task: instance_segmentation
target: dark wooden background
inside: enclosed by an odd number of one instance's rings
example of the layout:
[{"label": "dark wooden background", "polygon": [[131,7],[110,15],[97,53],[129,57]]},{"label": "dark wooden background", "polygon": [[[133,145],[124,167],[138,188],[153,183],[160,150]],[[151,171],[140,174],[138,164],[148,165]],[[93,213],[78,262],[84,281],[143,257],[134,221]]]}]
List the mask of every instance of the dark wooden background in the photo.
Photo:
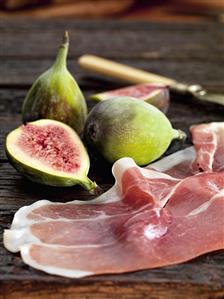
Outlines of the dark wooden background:
[{"label": "dark wooden background", "polygon": [[[64,30],[69,30],[71,43],[68,62],[69,68],[78,81],[87,98],[92,93],[123,86],[120,82],[99,77],[82,70],[78,67],[76,60],[81,54],[88,53],[96,54],[174,78],[180,81],[185,81],[191,83],[201,83],[211,91],[224,92],[224,26],[212,23],[192,24],[177,24],[140,22],[84,21],[62,20],[34,21],[30,19],[14,20],[0,19],[0,171],[0,298],[36,298],[83,298],[119,298],[123,299],[144,298],[160,299],[165,298],[204,298],[209,299],[224,298],[224,254],[220,252],[208,254],[184,264],[157,269],[121,275],[110,275],[77,279],[69,279],[48,275],[31,268],[24,264],[18,255],[7,252],[2,245],[2,234],[4,229],[9,227],[15,212],[22,206],[30,204],[37,200],[44,198],[55,201],[65,201],[77,199],[88,199],[93,197],[79,188],[60,189],[41,186],[30,182],[21,177],[8,163],[3,148],[4,139],[6,134],[21,123],[21,104],[28,89],[35,78],[52,64]],[[212,104],[200,103],[187,98],[173,97],[168,115],[174,127],[182,129],[188,133],[189,126],[196,123],[214,121],[222,121],[224,117],[224,107]],[[92,156],[91,178],[96,179],[103,189],[107,190],[113,182],[110,172],[110,166],[100,159]],[[189,144],[189,137],[185,144],[173,144],[169,150],[171,152]]]}]

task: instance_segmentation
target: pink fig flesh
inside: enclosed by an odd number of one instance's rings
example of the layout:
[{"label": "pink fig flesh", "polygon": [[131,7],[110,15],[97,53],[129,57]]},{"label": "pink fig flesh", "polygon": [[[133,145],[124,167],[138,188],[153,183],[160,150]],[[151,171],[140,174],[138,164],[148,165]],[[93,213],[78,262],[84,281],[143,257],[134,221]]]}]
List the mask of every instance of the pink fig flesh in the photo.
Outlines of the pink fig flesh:
[{"label": "pink fig flesh", "polygon": [[17,142],[18,146],[28,155],[35,158],[44,163],[45,163],[54,169],[67,172],[75,172],[80,166],[80,153],[79,148],[76,147],[72,141],[67,131],[60,127],[54,124],[49,124],[45,126],[37,126],[32,124],[22,125],[22,132]]},{"label": "pink fig flesh", "polygon": [[121,96],[128,96],[133,97],[146,102],[155,106],[161,110],[162,112],[166,113],[169,107],[169,103],[170,97],[168,87],[162,84],[157,84],[146,83],[142,84],[134,85],[105,92],[97,94],[91,96],[91,99],[98,101],[106,100],[113,97],[115,98]]}]

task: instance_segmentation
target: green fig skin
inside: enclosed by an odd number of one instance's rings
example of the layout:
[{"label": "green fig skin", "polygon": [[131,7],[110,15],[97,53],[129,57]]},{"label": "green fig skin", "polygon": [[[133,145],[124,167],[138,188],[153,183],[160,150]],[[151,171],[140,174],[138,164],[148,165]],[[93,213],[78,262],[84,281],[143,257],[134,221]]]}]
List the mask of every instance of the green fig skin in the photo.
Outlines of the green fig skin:
[{"label": "green fig skin", "polygon": [[88,154],[78,135],[71,128],[66,125],[54,120],[42,119],[29,124],[40,126],[51,124],[62,127],[69,132],[71,138],[73,138],[75,143],[77,147],[79,147],[82,163],[81,169],[78,174],[73,174],[63,175],[62,173],[52,169],[51,172],[44,171],[40,166],[36,167],[31,166],[32,158],[27,156],[24,162],[24,160],[19,153],[15,148],[16,141],[21,132],[21,127],[14,130],[7,135],[5,143],[5,149],[6,155],[11,165],[21,174],[25,177],[34,182],[39,183],[45,185],[59,187],[68,187],[76,185],[79,185],[93,194],[98,187],[96,183],[90,180],[87,176],[89,169],[90,162]]},{"label": "green fig skin", "polygon": [[138,165],[143,166],[159,158],[167,149],[174,138],[179,138],[181,134],[179,131],[173,129],[167,117],[157,108],[147,103],[143,102],[131,97],[115,97],[98,103],[92,110],[88,116],[84,130],[84,137],[87,143],[92,147],[99,151],[110,164],[123,157],[132,157]]},{"label": "green fig skin", "polygon": [[65,35],[62,45],[60,46],[56,60],[53,66],[39,77],[34,83],[28,92],[25,98],[22,109],[22,118],[24,123],[41,119],[54,119],[65,123],[71,126],[79,135],[83,130],[87,114],[87,108],[85,99],[77,83],[67,69],[66,62],[69,43],[68,42],[68,35]]},{"label": "green fig skin", "polygon": [[85,180],[80,180],[72,178],[66,178],[58,176],[51,175],[42,171],[38,169],[33,168],[28,165],[25,165],[18,160],[14,157],[10,155],[10,154],[6,149],[6,154],[9,161],[12,166],[20,173],[25,177],[33,182],[45,185],[57,187],[69,187],[73,186],[78,185],[82,186],[85,189],[90,192],[97,188],[97,184],[86,177]]}]

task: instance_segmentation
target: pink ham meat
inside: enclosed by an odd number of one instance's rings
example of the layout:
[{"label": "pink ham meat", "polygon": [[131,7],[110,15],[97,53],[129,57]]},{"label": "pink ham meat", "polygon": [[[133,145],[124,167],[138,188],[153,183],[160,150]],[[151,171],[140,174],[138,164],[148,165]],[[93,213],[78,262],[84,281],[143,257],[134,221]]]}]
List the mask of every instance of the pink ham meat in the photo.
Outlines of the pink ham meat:
[{"label": "pink ham meat", "polygon": [[93,201],[85,202],[54,203],[44,200],[39,201],[30,206],[23,207],[16,213],[10,230],[6,230],[4,234],[4,244],[7,249],[13,252],[20,251],[24,262],[33,267],[49,273],[71,277],[80,277],[97,274],[110,273],[118,273],[158,267],[184,262],[208,252],[224,248],[224,173],[212,171],[198,173],[194,160],[197,155],[192,147],[171,155],[151,165],[146,169],[138,167],[131,158],[122,158],[114,164],[113,171],[116,181],[115,185],[108,191]]},{"label": "pink ham meat", "polygon": [[147,168],[153,168],[171,175],[178,178],[182,178],[193,175],[197,174],[198,172],[207,171],[211,172],[214,171],[224,171],[224,122],[214,123],[194,125],[190,129],[192,136],[192,140],[195,147],[190,147],[186,149],[173,154],[155,163],[149,165]]},{"label": "pink ham meat", "polygon": [[193,137],[193,141],[195,148],[197,152],[197,163],[199,168],[203,171],[212,171],[214,170],[219,171],[224,170],[224,123],[212,123],[208,124],[195,125],[191,127],[191,132]]}]

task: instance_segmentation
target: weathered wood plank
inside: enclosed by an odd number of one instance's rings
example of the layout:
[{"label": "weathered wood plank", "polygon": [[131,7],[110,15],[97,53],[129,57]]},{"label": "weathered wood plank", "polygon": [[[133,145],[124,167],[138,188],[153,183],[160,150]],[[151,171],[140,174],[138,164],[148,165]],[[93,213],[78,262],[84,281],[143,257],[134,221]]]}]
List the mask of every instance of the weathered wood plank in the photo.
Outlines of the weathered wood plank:
[{"label": "weathered wood plank", "polygon": [[[27,31],[26,22],[22,20],[9,22],[2,20],[0,27],[1,38],[4,42],[0,48],[0,58],[2,59],[0,77],[0,85],[5,84],[30,85],[36,77],[51,65],[55,56],[65,24],[71,29],[70,34],[71,39],[69,67],[79,81],[88,73],[79,69],[74,60],[81,55],[88,52],[99,55],[118,60],[131,65],[166,75],[182,81],[212,85],[218,82],[223,85],[224,72],[221,61],[224,61],[223,40],[223,25],[205,24],[198,25],[197,30],[191,25],[178,24],[178,26],[152,23],[113,22],[105,21],[102,27],[102,22],[73,22],[69,21],[49,22],[29,22],[29,31]],[[124,50],[128,44],[128,50]]]},{"label": "weathered wood plank", "polygon": [[[136,56],[140,58],[145,53],[153,53],[164,56],[170,56],[174,58],[183,57],[188,53],[188,58],[195,57],[198,59],[205,58],[204,53],[207,53],[206,59],[217,57],[223,58],[223,25],[208,23],[197,25],[197,31],[194,25],[174,24],[169,25],[160,23],[139,22],[114,22],[108,21],[82,22],[68,20],[64,21],[59,20],[55,21],[49,21],[43,20],[41,22],[26,20],[8,21],[3,19],[0,26],[1,39],[5,41],[0,49],[0,54],[6,56],[34,56],[41,57],[54,55],[62,34],[65,29],[70,30],[71,44],[71,53],[76,57],[89,50],[96,54],[103,54],[107,56],[121,57]],[[27,30],[27,21],[29,24],[29,30]],[[123,50],[128,46],[128,51]]]},{"label": "weathered wood plank", "polygon": [[10,19],[2,17],[0,24],[0,29],[5,32],[13,31],[16,32],[22,32],[26,33],[28,28],[34,32],[42,32],[42,29],[45,28],[45,33],[54,30],[64,30],[65,27],[70,28],[82,29],[88,31],[98,31],[103,29],[112,30],[130,30],[136,32],[141,31],[148,30],[149,27],[155,31],[160,29],[166,32],[170,32],[184,34],[191,31],[194,32],[198,32],[198,36],[206,29],[208,34],[211,34],[211,31],[215,31],[217,35],[221,30],[220,24],[213,22],[189,23],[180,22],[178,23],[157,22],[153,21],[151,22],[147,21],[131,20],[112,20],[100,19],[96,20],[90,19],[82,20],[69,18],[65,18],[43,19],[41,21],[37,19],[28,17],[26,18],[12,18]]},{"label": "weathered wood plank", "polygon": [[[203,61],[171,61],[155,59],[156,60],[132,59],[116,59],[116,61],[136,67],[172,78],[184,82],[200,84],[208,86],[214,86],[222,87],[224,84],[224,71],[223,64],[219,62]],[[30,86],[36,78],[50,67],[54,60],[52,59],[25,59],[27,60],[18,59],[16,60],[4,60],[1,62],[0,85],[14,86]],[[68,60],[68,68],[82,86],[82,81],[87,78],[103,78],[80,68],[75,60]],[[101,89],[105,89],[104,84],[101,84]],[[100,82],[104,83],[108,82]]]},{"label": "weathered wood plank", "polygon": [[[9,294],[10,297],[0,297],[2,299],[7,298],[18,299],[16,298],[33,299],[40,299],[38,298],[47,299],[51,298],[62,299],[87,299],[91,298],[96,299],[102,299],[106,298],[117,299],[118,297],[122,299],[140,299],[144,298],[155,299],[161,299],[165,298],[170,299],[182,299],[180,298],[190,299],[194,298],[201,299],[222,299],[224,294],[222,288],[217,288],[213,286],[211,288],[206,285],[191,285],[188,283],[184,284],[174,283],[165,283],[145,282],[147,283],[134,281],[129,283],[129,282],[118,281],[111,284],[112,277],[108,277],[108,280],[99,281],[93,282],[86,280],[80,284],[76,281],[68,284],[57,282],[39,282],[39,283],[23,281],[19,284],[14,284],[10,282],[4,285],[4,293]],[[23,291],[25,288],[26,292]]]}]

